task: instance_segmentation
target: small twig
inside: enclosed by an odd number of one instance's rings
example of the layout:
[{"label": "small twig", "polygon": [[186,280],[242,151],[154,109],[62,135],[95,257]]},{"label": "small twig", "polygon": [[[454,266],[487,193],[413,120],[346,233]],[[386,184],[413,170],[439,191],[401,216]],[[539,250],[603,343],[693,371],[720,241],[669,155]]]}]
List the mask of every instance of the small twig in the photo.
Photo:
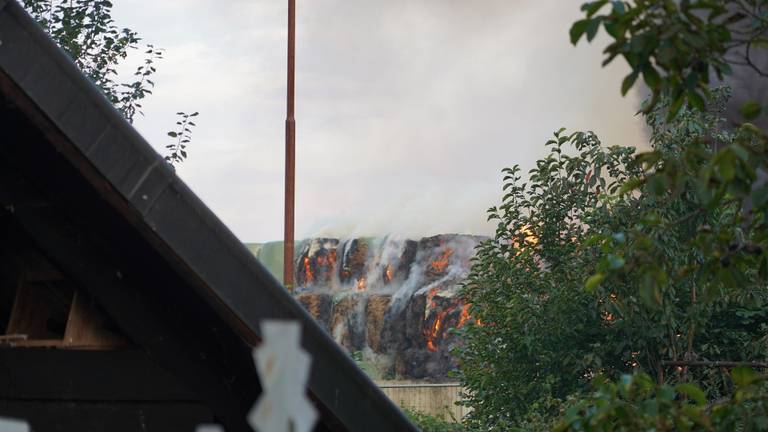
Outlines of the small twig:
[{"label": "small twig", "polygon": [[745,52],[745,60],[748,66],[753,69],[756,73],[762,77],[768,77],[768,73],[763,72],[758,66],[754,64],[752,60],[750,55],[751,51],[751,47],[753,42],[751,39],[746,45]]}]

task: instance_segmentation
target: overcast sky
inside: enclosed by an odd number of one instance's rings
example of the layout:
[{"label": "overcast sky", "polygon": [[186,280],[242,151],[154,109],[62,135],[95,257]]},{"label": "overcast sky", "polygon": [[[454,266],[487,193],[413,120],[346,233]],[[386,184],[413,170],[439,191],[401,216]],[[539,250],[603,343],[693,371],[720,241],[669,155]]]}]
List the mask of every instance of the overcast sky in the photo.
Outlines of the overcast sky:
[{"label": "overcast sky", "polygon": [[[595,130],[607,145],[637,145],[643,142],[642,122],[635,115],[637,98],[621,99],[618,89],[626,67],[620,63],[601,70],[603,38],[593,45],[570,46],[567,28],[579,15],[579,0],[297,0],[297,143],[296,228],[298,237],[321,235],[380,235],[389,233],[416,236],[445,232],[491,233],[484,212],[501,197],[501,168],[519,163],[527,171],[544,152],[543,144],[558,127]],[[159,150],[166,144],[176,111],[200,111],[188,160],[177,170],[183,179],[243,241],[268,241],[282,238],[285,93],[286,0],[116,0],[114,15],[118,25],[132,27],[147,41],[168,50],[158,67],[155,93],[145,104],[146,117],[137,121],[138,130]]]}]

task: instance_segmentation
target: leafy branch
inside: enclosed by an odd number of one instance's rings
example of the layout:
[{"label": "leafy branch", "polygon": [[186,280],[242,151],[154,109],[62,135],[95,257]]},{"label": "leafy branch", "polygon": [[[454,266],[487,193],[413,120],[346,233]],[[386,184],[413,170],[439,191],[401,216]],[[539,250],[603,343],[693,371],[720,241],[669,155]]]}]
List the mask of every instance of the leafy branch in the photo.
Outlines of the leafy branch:
[{"label": "leafy branch", "polygon": [[[24,6],[41,26],[71,58],[84,74],[101,89],[105,96],[125,118],[133,124],[136,114],[143,115],[143,101],[153,93],[157,62],[163,58],[164,50],[151,44],[142,44],[142,40],[135,31],[115,25],[112,15],[112,2],[108,0],[23,0]],[[142,63],[134,72],[131,79],[122,82],[117,70],[119,65],[128,58],[130,52],[140,52],[144,57]],[[191,130],[182,130],[183,137],[180,141],[166,157],[169,162],[178,163],[186,158],[186,146],[191,140]],[[183,116],[184,112],[176,115]]]},{"label": "leafy branch", "polygon": [[200,114],[197,111],[191,114],[187,114],[183,112],[177,112],[178,119],[176,123],[178,127],[176,131],[171,131],[166,134],[176,141],[165,146],[169,153],[165,157],[166,161],[173,165],[183,162],[187,157],[187,147],[191,140],[192,129],[196,124],[192,120]]}]

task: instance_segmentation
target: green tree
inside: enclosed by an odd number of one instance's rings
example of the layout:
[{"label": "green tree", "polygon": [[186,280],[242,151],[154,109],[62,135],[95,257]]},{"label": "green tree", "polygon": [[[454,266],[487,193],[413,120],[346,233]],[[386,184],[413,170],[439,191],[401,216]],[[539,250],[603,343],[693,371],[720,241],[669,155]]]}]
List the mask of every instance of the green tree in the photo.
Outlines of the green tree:
[{"label": "green tree", "polygon": [[[118,28],[112,17],[112,2],[107,0],[23,0],[25,8],[93,83],[100,88],[105,96],[128,121],[133,123],[136,114],[143,115],[142,104],[145,98],[151,95],[155,84],[152,78],[156,72],[156,64],[163,56],[163,50],[151,44],[144,44],[136,32],[128,28]],[[190,114],[178,111],[176,128],[167,134],[175,141],[166,146],[167,153],[165,159],[172,164],[182,162],[187,156],[186,148],[191,140],[192,128],[196,125],[190,118],[197,116],[197,112]],[[128,80],[122,80],[118,70],[120,63],[128,58],[131,52],[143,55],[143,60]]]},{"label": "green tree", "polygon": [[658,384],[646,374],[624,375],[617,383],[598,378],[594,382],[594,391],[587,397],[572,406],[554,428],[556,432],[575,431],[592,432],[625,431],[758,431],[768,429],[768,406],[766,402],[766,376],[758,374],[748,368],[737,368],[732,371],[731,378],[735,388],[731,395],[708,403],[704,390],[695,384],[689,383],[676,385]]},{"label": "green tree", "polygon": [[[739,61],[727,56],[737,52],[750,59],[763,44],[765,1],[644,1],[600,1],[584,4],[585,18],[572,25],[571,38],[575,44],[584,34],[591,41],[602,26],[614,41],[606,49],[606,63],[621,55],[632,69],[621,88],[625,94],[641,74],[653,94],[643,109],[650,129],[652,151],[634,155],[631,149],[603,148],[591,133],[556,134],[549,157],[540,161],[525,182],[516,167],[506,171],[502,204],[488,213],[499,224],[494,238],[481,246],[463,293],[480,325],[465,328],[465,346],[460,351],[460,376],[468,390],[468,404],[474,409],[466,422],[485,430],[507,430],[516,426],[548,428],[568,404],[568,398],[582,396],[595,376],[617,379],[625,373],[647,373],[660,385],[675,385],[695,381],[709,400],[733,396],[733,381],[722,365],[760,364],[766,359],[768,328],[765,323],[768,268],[768,184],[768,148],[763,132],[749,122],[733,126],[722,121],[729,90],[711,88],[710,76],[725,77]],[[753,118],[761,114],[761,104],[755,101],[741,111]]]}]

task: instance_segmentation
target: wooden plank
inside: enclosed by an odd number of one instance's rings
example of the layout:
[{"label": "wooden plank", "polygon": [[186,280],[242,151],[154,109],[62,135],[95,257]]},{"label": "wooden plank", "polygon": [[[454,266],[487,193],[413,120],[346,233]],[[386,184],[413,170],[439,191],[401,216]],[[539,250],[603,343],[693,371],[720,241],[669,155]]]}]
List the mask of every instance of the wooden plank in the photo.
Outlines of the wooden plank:
[{"label": "wooden plank", "polygon": [[59,339],[24,339],[9,343],[10,347],[36,347],[55,348],[59,348],[63,346],[63,340]]},{"label": "wooden plank", "polygon": [[[80,287],[86,288],[104,307],[126,335],[149,353],[162,367],[181,378],[195,391],[206,398],[206,402],[229,431],[238,432],[251,432],[252,428],[246,423],[246,415],[260,389],[256,387],[242,388],[243,384],[256,379],[247,375],[255,372],[249,351],[245,345],[239,345],[238,359],[243,361],[248,370],[239,369],[240,376],[231,378],[227,376],[236,373],[222,356],[222,340],[215,340],[210,333],[201,337],[188,329],[182,330],[172,324],[167,318],[176,318],[175,314],[170,314],[141,288],[137,278],[148,277],[152,294],[164,293],[165,287],[151,283],[157,274],[150,272],[130,272],[128,267],[118,267],[92,242],[61,219],[61,212],[51,208],[31,207],[15,208],[14,215],[39,248],[45,251],[47,257]],[[235,393],[235,386],[252,393],[242,398]]]},{"label": "wooden plank", "polygon": [[[62,315],[62,309],[68,309],[67,300],[71,301],[71,293],[64,290],[58,293],[51,293],[51,288],[39,283],[27,283],[22,280],[16,294],[6,334],[14,334],[27,335],[27,339],[31,340],[38,339],[60,339],[64,336],[52,330],[49,321]],[[65,326],[66,314],[62,318]],[[54,299],[55,294],[58,298]]]},{"label": "wooden plank", "polygon": [[462,389],[459,383],[434,384],[430,383],[394,383],[380,383],[381,388],[391,400],[402,408],[413,410],[441,417],[450,421],[454,419],[458,421],[468,413],[467,408],[455,404],[461,400],[460,394]]},{"label": "wooden plank", "polygon": [[106,318],[92,297],[82,291],[75,291],[64,337],[64,348],[93,349],[111,349],[124,348],[130,346],[129,342],[119,335],[110,331],[106,327]]}]

